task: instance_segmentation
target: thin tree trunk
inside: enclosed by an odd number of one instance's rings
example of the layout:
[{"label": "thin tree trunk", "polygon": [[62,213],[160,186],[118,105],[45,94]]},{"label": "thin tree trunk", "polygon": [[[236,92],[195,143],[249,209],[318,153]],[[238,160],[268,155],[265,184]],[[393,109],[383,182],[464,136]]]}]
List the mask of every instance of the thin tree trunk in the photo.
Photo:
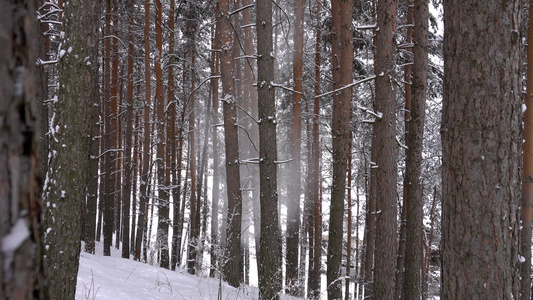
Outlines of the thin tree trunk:
[{"label": "thin tree trunk", "polygon": [[[308,296],[311,300],[320,296],[320,276],[322,249],[322,228],[321,219],[320,184],[319,164],[321,155],[320,152],[319,127],[320,105],[320,98],[314,98],[312,125],[312,134],[311,157],[309,166],[310,182],[309,186],[310,192],[310,200],[312,203],[313,216],[310,220],[309,225],[310,252],[309,257],[309,271]],[[321,42],[321,17],[322,4],[321,0],[316,1],[317,8],[316,15],[318,20],[317,21],[315,36],[315,81],[314,92],[315,96],[319,95],[321,90],[320,85],[321,74],[320,70],[321,58],[320,46]]]},{"label": "thin tree trunk", "polygon": [[[403,191],[403,202],[401,207],[400,220],[399,249],[397,259],[397,266],[395,292],[394,299],[402,299],[401,295],[402,291],[405,274],[405,261],[407,225],[406,217],[408,204],[406,203],[411,200],[406,196],[407,192],[408,180],[406,175],[404,176]],[[405,100],[404,123],[404,133],[406,144],[410,133],[411,110],[412,94],[411,84],[412,80],[412,64],[407,63],[404,68],[404,82]],[[414,7],[413,0],[407,0],[407,35],[405,43],[409,44],[413,43],[413,30],[414,24],[413,17]],[[412,60],[412,48],[407,48],[406,51],[407,61]],[[406,170],[410,167],[406,163]],[[407,148],[406,152],[410,150]]]},{"label": "thin tree trunk", "polygon": [[[122,74],[119,75],[118,39],[113,38],[112,53],[112,60],[111,105],[112,112],[111,121],[111,126],[113,149],[116,149],[110,153],[113,157],[112,162],[114,164],[113,169],[114,176],[112,193],[113,195],[113,231],[115,234],[115,248],[119,249],[121,222],[121,165],[120,163],[122,155],[121,148],[121,128],[120,115],[122,95],[122,86],[119,82],[119,76],[122,77]],[[118,0],[113,0],[113,16],[112,14],[113,21],[114,35],[118,37],[118,28],[119,24],[118,11]]]},{"label": "thin tree trunk", "polygon": [[[133,195],[131,203],[131,227],[130,231],[131,235],[130,240],[130,254],[135,255],[135,249],[137,221],[138,212],[137,207],[137,197],[138,199],[137,185],[139,177],[140,170],[142,163],[142,155],[138,149],[140,148],[140,122],[139,113],[135,112],[133,131],[134,136],[133,145],[133,154],[132,169],[133,173],[132,182],[132,195]],[[140,84],[137,87],[137,94],[140,95]]]},{"label": "thin tree trunk", "polygon": [[136,260],[140,260],[143,242],[147,237],[143,235],[146,225],[146,211],[149,194],[149,189],[148,178],[150,166],[150,155],[151,149],[150,145],[151,141],[150,136],[150,113],[151,91],[150,58],[150,41],[149,37],[150,27],[150,0],[145,0],[144,9],[145,13],[144,28],[144,33],[145,55],[144,59],[145,85],[144,122],[144,139],[141,177],[141,183],[140,187],[141,193],[137,226],[136,243],[136,251],[135,256]]},{"label": "thin tree trunk", "polygon": [[524,129],[523,136],[524,142],[522,146],[523,152],[522,191],[521,216],[520,247],[520,254],[523,258],[520,267],[520,295],[520,300],[531,299],[531,260],[532,254],[531,250],[532,230],[533,206],[533,1],[529,1],[528,43],[532,45],[527,47],[527,74],[525,102],[527,108],[524,114]]},{"label": "thin tree trunk", "polygon": [[[213,180],[212,195],[211,199],[212,203],[211,212],[211,248],[210,252],[211,258],[211,264],[210,277],[214,277],[219,266],[218,257],[218,252],[219,217],[219,193],[219,171],[218,136],[218,125],[218,91],[219,83],[218,78],[213,78],[211,81],[211,89],[213,105],[213,108],[211,112],[212,124],[213,124],[212,131],[213,172]],[[218,52],[213,51],[212,56],[211,69],[213,77],[219,76],[219,56]],[[214,49],[220,49],[219,36],[219,25],[215,23],[212,35],[213,36],[212,43]]]},{"label": "thin tree trunk", "polygon": [[[227,209],[227,239],[225,252],[226,258],[226,262],[223,267],[224,276],[229,284],[236,287],[240,285],[242,278],[243,263],[240,245],[241,241],[242,201],[242,196],[240,188],[240,180],[238,144],[238,128],[236,111],[235,80],[233,76],[232,59],[230,50],[232,41],[230,17],[229,12],[229,1],[225,0],[221,0],[219,4],[219,17],[217,21],[220,26],[221,44],[221,50],[220,54],[222,83],[222,93],[225,140],[226,168],[228,206]],[[237,43],[236,37],[234,37],[234,43]]]},{"label": "thin tree trunk", "polygon": [[[157,130],[158,139],[157,146],[157,167],[158,197],[157,205],[158,209],[158,220],[157,239],[161,254],[160,267],[169,269],[169,248],[168,244],[169,218],[168,188],[167,181],[165,177],[166,173],[165,166],[165,144],[170,142],[165,140],[165,106],[162,65],[163,37],[162,27],[163,25],[161,0],[155,0],[155,11],[156,47],[157,51],[154,60],[156,80],[156,90]],[[174,15],[169,18],[174,18]]]},{"label": "thin tree trunk", "polygon": [[[170,53],[168,65],[168,85],[167,103],[168,111],[166,115],[166,164],[165,185],[167,188],[167,198],[172,194],[173,208],[173,230],[176,230],[176,218],[175,217],[179,207],[176,203],[179,203],[179,194],[175,191],[180,188],[178,187],[176,164],[176,108],[174,73],[174,67],[175,31],[175,1],[170,1],[170,10],[168,16],[169,38],[169,53]],[[170,269],[175,270],[175,247],[177,248],[175,241],[176,234],[173,232],[171,245],[172,249],[170,253],[169,262]],[[170,224],[170,217],[167,211],[167,241],[168,239],[168,227]],[[170,202],[168,202],[167,209],[170,209]]]},{"label": "thin tree trunk", "polygon": [[191,274],[195,274],[198,262],[197,260],[199,241],[199,228],[200,220],[197,218],[199,205],[196,200],[197,187],[196,160],[196,140],[195,136],[196,130],[195,107],[195,97],[194,93],[195,87],[195,61],[196,57],[195,48],[196,21],[194,18],[194,12],[192,6],[190,7],[187,25],[188,61],[187,59],[188,79],[190,82],[190,93],[186,96],[189,103],[189,130],[188,134],[189,148],[189,163],[191,183],[190,204],[190,216],[188,256],[188,272]]},{"label": "thin tree trunk", "polygon": [[301,168],[301,111],[302,91],[303,63],[303,44],[304,22],[304,12],[305,0],[298,0],[294,2],[295,28],[294,35],[293,70],[294,90],[296,91],[293,95],[293,113],[291,143],[291,155],[293,160],[290,164],[289,198],[287,200],[287,205],[286,266],[286,292],[291,295],[296,296],[299,290],[298,283],[298,275],[299,261],[298,257],[300,222]]},{"label": "thin tree trunk", "polygon": [[133,12],[130,11],[130,19],[128,29],[129,40],[128,49],[127,87],[126,129],[126,137],[124,165],[125,171],[124,189],[122,194],[123,198],[122,219],[123,220],[122,227],[122,258],[129,258],[130,252],[130,206],[132,190],[132,173],[134,170],[132,167],[131,147],[132,149],[132,129],[134,120],[133,111],[133,57],[134,53],[133,30],[134,21],[133,16]]},{"label": "thin tree trunk", "polygon": [[352,263],[351,259],[352,253],[352,201],[351,197],[352,191],[352,150],[353,132],[350,131],[349,137],[350,136],[348,148],[348,160],[347,191],[347,227],[348,231],[346,251],[346,264],[345,296],[345,300],[350,300],[350,289],[351,267]]}]

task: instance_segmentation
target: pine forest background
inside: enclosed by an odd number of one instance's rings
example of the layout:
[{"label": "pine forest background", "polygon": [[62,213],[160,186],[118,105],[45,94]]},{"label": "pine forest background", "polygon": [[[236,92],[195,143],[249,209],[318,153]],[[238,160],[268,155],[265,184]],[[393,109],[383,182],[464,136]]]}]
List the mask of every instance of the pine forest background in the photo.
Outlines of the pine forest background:
[{"label": "pine forest background", "polygon": [[467,299],[529,299],[531,294],[531,227],[533,188],[532,123],[533,53],[527,48],[530,1],[482,1],[398,0],[218,0],[125,0],[87,1],[1,0],[0,53],[1,105],[0,173],[0,276],[2,300],[18,292],[23,298],[74,299],[80,251],[93,253],[100,242],[107,257],[113,247],[121,251],[122,257],[196,275],[221,278],[232,286],[258,285],[260,299],[279,299],[281,293],[314,300],[326,289],[328,299]]}]

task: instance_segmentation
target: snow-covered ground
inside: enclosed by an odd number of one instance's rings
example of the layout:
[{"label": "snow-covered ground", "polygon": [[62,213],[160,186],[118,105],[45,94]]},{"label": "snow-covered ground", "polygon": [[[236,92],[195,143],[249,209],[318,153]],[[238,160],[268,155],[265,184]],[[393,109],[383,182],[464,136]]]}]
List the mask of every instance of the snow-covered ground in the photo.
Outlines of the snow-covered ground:
[{"label": "snow-covered ground", "polygon": [[[112,256],[104,257],[97,249],[97,254],[93,255],[82,251],[80,259],[80,265],[78,275],[76,293],[76,300],[89,299],[110,299],[115,300],[126,299],[130,300],[163,299],[207,299],[224,299],[247,300],[258,299],[258,291],[256,287],[247,287],[235,288],[217,279],[189,275],[184,269],[172,271],[132,260],[121,258],[119,251],[112,247]],[[295,299],[287,296],[281,297],[286,300]],[[221,298],[218,298],[220,292]]]}]

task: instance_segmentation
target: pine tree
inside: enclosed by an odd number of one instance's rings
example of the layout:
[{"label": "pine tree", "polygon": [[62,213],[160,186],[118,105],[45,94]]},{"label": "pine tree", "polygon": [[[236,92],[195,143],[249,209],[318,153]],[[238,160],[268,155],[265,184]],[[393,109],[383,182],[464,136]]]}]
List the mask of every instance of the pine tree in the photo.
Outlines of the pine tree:
[{"label": "pine tree", "polygon": [[519,227],[518,213],[520,198],[520,151],[522,143],[520,132],[522,113],[521,107],[520,44],[520,1],[503,1],[487,0],[482,5],[477,1],[444,2],[444,69],[442,123],[441,129],[443,154],[442,159],[443,198],[442,225],[442,299],[518,299],[519,267],[518,241]]}]

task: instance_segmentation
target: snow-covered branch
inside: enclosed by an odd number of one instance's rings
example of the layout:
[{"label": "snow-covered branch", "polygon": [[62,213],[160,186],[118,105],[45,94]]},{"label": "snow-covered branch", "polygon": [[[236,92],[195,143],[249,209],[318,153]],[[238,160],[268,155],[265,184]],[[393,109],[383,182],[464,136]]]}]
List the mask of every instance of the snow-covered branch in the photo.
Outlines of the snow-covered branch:
[{"label": "snow-covered branch", "polygon": [[374,75],[358,81],[354,81],[354,82],[350,84],[339,88],[335,90],[318,95],[313,98],[318,98],[333,94],[341,91],[345,89],[350,88],[356,85],[372,80],[376,78],[376,76]]},{"label": "snow-covered branch", "polygon": [[271,82],[271,86],[284,89],[285,90],[290,91],[290,92],[298,94],[303,95],[303,93],[298,91],[296,91],[288,87],[282,86],[284,85],[276,84],[273,82]]}]

